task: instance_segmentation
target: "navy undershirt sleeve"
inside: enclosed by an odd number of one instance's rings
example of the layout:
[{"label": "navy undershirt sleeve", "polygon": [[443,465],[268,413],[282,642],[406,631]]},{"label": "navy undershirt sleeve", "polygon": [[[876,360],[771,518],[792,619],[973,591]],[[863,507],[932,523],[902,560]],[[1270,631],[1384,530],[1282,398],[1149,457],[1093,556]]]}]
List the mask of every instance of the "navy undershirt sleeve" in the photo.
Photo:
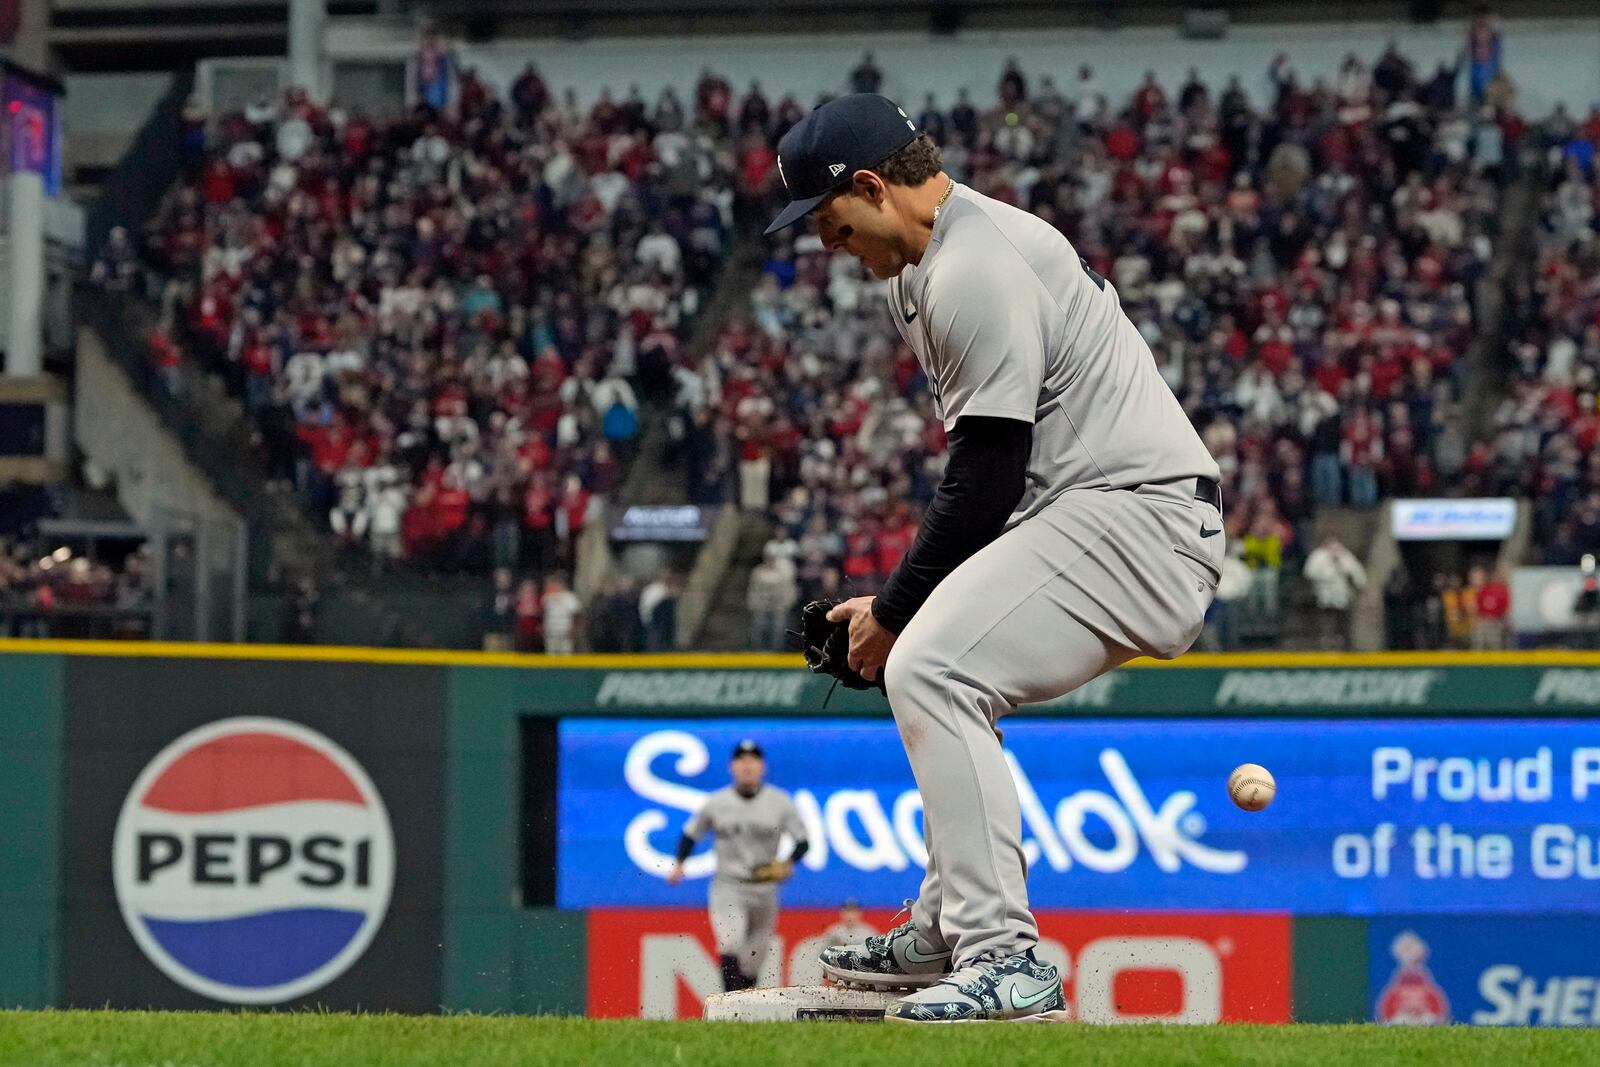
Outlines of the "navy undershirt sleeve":
[{"label": "navy undershirt sleeve", "polygon": [[898,635],[941,580],[965,560],[999,536],[1023,494],[1032,440],[1032,425],[1021,420],[986,416],[963,416],[949,432],[948,463],[913,544],[872,604],[873,614],[882,625]]}]

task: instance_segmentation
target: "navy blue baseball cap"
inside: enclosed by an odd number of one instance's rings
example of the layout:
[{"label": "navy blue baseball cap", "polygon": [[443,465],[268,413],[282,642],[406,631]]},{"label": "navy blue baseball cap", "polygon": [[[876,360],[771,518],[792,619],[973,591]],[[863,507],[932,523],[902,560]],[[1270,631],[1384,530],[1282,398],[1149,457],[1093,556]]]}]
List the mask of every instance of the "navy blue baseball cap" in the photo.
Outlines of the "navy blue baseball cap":
[{"label": "navy blue baseball cap", "polygon": [[769,235],[801,219],[831,194],[848,185],[855,171],[873,168],[915,139],[918,132],[913,121],[894,102],[878,94],[844,95],[819,106],[786,133],[779,143],[777,168],[791,201],[764,232]]},{"label": "navy blue baseball cap", "polygon": [[748,755],[764,759],[764,753],[760,745],[752,739],[740,740],[733,750],[732,758],[736,759]]}]

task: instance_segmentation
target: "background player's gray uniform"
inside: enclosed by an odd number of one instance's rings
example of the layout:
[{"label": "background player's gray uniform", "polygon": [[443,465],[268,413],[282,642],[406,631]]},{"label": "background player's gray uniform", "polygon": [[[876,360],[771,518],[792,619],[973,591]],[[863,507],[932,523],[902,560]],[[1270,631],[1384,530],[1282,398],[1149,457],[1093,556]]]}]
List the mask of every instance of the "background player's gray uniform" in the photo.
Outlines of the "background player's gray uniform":
[{"label": "background player's gray uniform", "polygon": [[884,668],[888,696],[924,801],[930,863],[912,918],[925,937],[951,947],[958,968],[983,955],[1021,953],[1038,940],[1028,907],[1018,799],[993,724],[1016,705],[1054,698],[1141,654],[1170,658],[1185,652],[1197,635],[1218,580],[1224,551],[1220,512],[1195,498],[1198,478],[1218,479],[1218,468],[1155,367],[1152,355],[1107,281],[1091,273],[1061,234],[1036,217],[958,185],[939,215],[924,257],[889,283],[889,301],[898,328],[921,362],[947,430],[963,415],[1002,416],[1034,424],[1026,489],[1003,534],[945,577],[900,635]]},{"label": "background player's gray uniform", "polygon": [[806,837],[804,826],[788,793],[765,784],[753,797],[746,797],[730,786],[711,794],[683,831],[695,841],[711,830],[717,864],[709,895],[710,916],[719,955],[735,957],[744,976],[754,979],[759,975],[776,925],[778,882],[757,883],[750,881],[754,869],[777,858],[781,839],[786,832],[795,842]]}]

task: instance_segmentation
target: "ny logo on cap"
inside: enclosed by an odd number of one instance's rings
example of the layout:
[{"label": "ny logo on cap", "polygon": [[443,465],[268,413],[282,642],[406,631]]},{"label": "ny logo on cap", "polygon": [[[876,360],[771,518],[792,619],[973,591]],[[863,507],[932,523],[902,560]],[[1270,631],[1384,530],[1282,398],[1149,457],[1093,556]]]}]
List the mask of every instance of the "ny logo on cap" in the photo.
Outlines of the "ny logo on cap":
[{"label": "ny logo on cap", "polygon": [[789,189],[789,184],[783,170],[781,156],[778,156],[776,160],[776,165],[780,178],[785,186],[786,191]]},{"label": "ny logo on cap", "polygon": [[829,165],[830,176],[836,178],[846,169],[845,165],[841,163],[837,163]]}]

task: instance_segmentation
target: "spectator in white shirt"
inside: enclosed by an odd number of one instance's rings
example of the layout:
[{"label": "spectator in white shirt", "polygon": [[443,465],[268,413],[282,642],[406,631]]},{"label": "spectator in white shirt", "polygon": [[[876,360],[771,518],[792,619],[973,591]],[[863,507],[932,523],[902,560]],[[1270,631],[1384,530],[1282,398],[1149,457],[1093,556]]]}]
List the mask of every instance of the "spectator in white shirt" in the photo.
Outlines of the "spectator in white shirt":
[{"label": "spectator in white shirt", "polygon": [[646,652],[661,652],[672,651],[676,644],[675,625],[676,576],[663,568],[642,590],[639,599],[639,615],[644,628]]},{"label": "spectator in white shirt", "polygon": [[577,595],[568,588],[564,579],[556,574],[546,579],[542,604],[544,627],[545,649],[547,653],[558,655],[572,655],[576,650],[575,636],[579,631],[579,623],[582,612],[582,604]]},{"label": "spectator in white shirt", "polygon": [[639,242],[636,249],[636,259],[640,265],[652,270],[658,270],[670,276],[676,276],[679,272],[681,264],[681,249],[676,239],[665,231],[659,224],[655,224]]},{"label": "spectator in white shirt", "polygon": [[353,347],[348,347],[330,352],[324,360],[324,373],[328,375],[337,375],[347,373],[359,373],[365,365],[365,356],[360,350]]},{"label": "spectator in white shirt", "polygon": [[616,404],[620,404],[635,412],[638,408],[637,397],[631,385],[613,372],[595,385],[590,392],[590,401],[596,415],[603,419],[607,412]]},{"label": "spectator in white shirt", "polygon": [[305,408],[316,402],[321,392],[325,373],[324,357],[319,353],[310,350],[299,352],[292,356],[285,367],[285,372],[288,396],[297,414],[302,415]]},{"label": "spectator in white shirt", "polygon": [[786,630],[798,599],[798,589],[794,566],[781,558],[770,543],[764,552],[764,560],[752,570],[747,591],[747,605],[750,615],[750,644],[754,651],[783,651],[786,645]]},{"label": "spectator in white shirt", "polygon": [[276,138],[276,148],[280,158],[291,162],[299,160],[311,146],[314,138],[310,125],[302,118],[297,115],[292,115],[278,126]]},{"label": "spectator in white shirt", "polygon": [[346,484],[341,490],[338,501],[329,516],[330,527],[341,548],[354,548],[365,538],[370,522],[370,514],[363,505],[361,490],[357,484]]},{"label": "spectator in white shirt", "polygon": [[1318,609],[1320,640],[1324,648],[1341,648],[1349,641],[1347,620],[1357,592],[1365,586],[1366,576],[1364,568],[1347,547],[1330,535],[1307,558],[1303,568],[1303,576],[1312,583]]},{"label": "spectator in white shirt", "polygon": [[380,561],[396,561],[402,556],[401,522],[407,506],[407,491],[399,484],[390,484],[378,492],[369,494],[367,498],[368,520],[367,527],[370,534],[372,550]]},{"label": "spectator in white shirt", "polygon": [[774,527],[772,533],[763,550],[763,554],[776,560],[793,571],[796,566],[800,551],[799,545],[782,525]]}]

